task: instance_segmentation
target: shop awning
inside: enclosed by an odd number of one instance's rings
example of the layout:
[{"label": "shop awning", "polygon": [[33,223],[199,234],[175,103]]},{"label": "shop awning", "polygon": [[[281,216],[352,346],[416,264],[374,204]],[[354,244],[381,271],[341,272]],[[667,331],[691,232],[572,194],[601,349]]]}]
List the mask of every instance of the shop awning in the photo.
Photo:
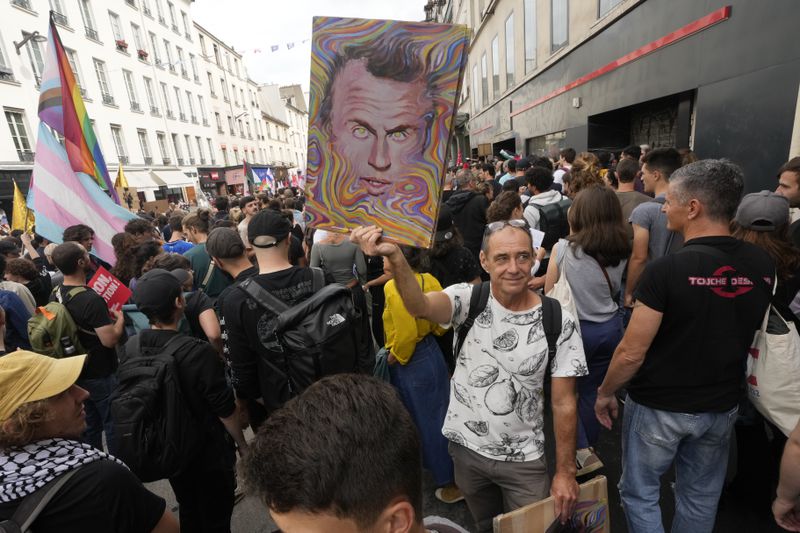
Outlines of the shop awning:
[{"label": "shop awning", "polygon": [[189,186],[194,186],[194,181],[182,172],[173,170],[162,170],[154,171],[156,170],[150,172],[162,181],[169,188],[177,188]]},{"label": "shop awning", "polygon": [[138,190],[153,190],[157,189],[161,186],[165,185],[163,181],[148,171],[136,171],[126,170],[125,175],[129,186]]}]

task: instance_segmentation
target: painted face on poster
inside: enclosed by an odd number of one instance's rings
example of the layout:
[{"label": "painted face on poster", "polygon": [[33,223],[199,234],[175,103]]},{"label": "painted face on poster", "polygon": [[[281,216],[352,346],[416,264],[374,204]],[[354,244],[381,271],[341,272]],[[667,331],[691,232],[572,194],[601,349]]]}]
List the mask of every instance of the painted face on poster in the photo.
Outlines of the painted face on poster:
[{"label": "painted face on poster", "polygon": [[447,148],[465,56],[467,34],[464,26],[318,17],[314,19],[310,104],[309,153],[306,194],[308,198],[306,206],[311,226],[326,230],[345,231],[357,226],[376,224],[383,228],[385,237],[396,242],[427,247],[431,244],[444,176]]}]

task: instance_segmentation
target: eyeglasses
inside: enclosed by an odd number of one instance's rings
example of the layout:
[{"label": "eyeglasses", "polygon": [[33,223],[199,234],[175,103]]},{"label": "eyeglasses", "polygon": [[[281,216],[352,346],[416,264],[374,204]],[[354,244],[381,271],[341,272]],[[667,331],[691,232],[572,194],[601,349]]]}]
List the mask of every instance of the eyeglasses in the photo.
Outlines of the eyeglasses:
[{"label": "eyeglasses", "polygon": [[526,220],[520,219],[512,219],[510,220],[496,221],[486,225],[485,235],[489,235],[494,233],[508,226],[523,229],[527,231],[529,230],[529,226]]}]

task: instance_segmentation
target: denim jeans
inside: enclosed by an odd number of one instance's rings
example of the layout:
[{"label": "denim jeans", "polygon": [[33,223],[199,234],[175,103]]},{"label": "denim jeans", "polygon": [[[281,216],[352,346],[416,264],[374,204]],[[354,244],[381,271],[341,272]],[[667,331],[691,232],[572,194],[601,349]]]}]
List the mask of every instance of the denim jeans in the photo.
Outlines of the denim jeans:
[{"label": "denim jeans", "polygon": [[87,427],[83,434],[83,441],[99,450],[103,451],[102,434],[104,431],[109,454],[114,455],[116,450],[115,446],[113,426],[110,407],[111,396],[118,384],[116,374],[112,374],[106,377],[91,379],[79,379],[76,384],[89,392],[89,396],[84,403]]},{"label": "denim jeans", "polygon": [[578,404],[577,450],[595,446],[599,437],[601,427],[595,414],[594,407],[597,397],[597,389],[603,381],[607,372],[613,354],[623,335],[622,324],[622,317],[617,313],[610,320],[600,323],[580,320],[583,345],[589,374],[577,378]]},{"label": "denim jeans", "polygon": [[452,483],[454,479],[453,463],[448,450],[448,442],[441,432],[449,403],[449,379],[447,367],[438,345],[432,335],[428,335],[418,343],[413,355],[406,365],[396,363],[389,366],[391,383],[398,390],[400,397],[410,414],[419,432],[424,466],[432,473],[436,486],[440,487]]},{"label": "denim jeans", "polygon": [[629,396],[625,404],[622,433],[623,469],[619,489],[630,533],[658,533],[664,531],[659,503],[660,493],[660,476],[675,462],[675,513],[671,532],[676,533],[709,533],[713,530],[718,502],[726,472],[731,432],[737,417],[738,406],[724,413],[676,413],[649,408],[638,404]]}]

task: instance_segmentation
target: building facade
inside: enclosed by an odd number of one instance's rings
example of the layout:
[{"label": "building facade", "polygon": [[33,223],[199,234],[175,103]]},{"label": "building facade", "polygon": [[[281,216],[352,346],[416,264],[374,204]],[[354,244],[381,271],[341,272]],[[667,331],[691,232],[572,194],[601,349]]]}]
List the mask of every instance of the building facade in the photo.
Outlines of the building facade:
[{"label": "building facade", "polygon": [[748,1],[634,0],[434,0],[425,5],[428,20],[468,23],[472,38],[459,113],[462,120],[461,143],[468,144],[473,157],[497,154],[503,149],[520,154],[544,153],[564,146],[582,150],[620,149],[631,143],[692,148],[699,157],[727,157],[744,167],[748,190],[774,189],[774,171],[800,148],[798,97],[800,90],[800,47],[786,44],[800,13],[800,5],[791,0]]},{"label": "building facade", "polygon": [[[86,104],[113,182],[119,166],[123,167],[130,186],[140,202],[159,200],[195,202],[197,180],[196,165],[210,157],[212,130],[206,116],[207,99],[199,74],[195,50],[197,38],[191,21],[189,0],[77,0],[12,0],[0,3],[0,18],[4,21],[0,33],[0,99],[7,127],[0,128],[0,170],[5,178],[14,175],[25,191],[32,166],[38,125],[38,90],[44,64],[50,9]],[[7,201],[10,179],[0,179],[0,198]],[[42,37],[29,39],[21,48],[14,44],[35,33]]]}]

